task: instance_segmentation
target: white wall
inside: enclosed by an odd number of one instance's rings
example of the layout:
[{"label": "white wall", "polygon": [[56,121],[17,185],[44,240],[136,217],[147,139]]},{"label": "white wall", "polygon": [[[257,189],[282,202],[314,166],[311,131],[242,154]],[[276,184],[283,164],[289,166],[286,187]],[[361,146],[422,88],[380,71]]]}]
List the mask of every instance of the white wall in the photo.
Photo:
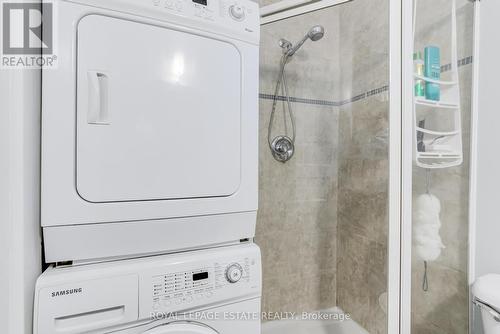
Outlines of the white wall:
[{"label": "white wall", "polygon": [[500,273],[500,140],[500,46],[498,36],[500,29],[500,1],[487,0],[481,1],[479,30],[479,59],[474,60],[478,63],[479,70],[477,140],[477,155],[476,192],[477,190],[475,257],[475,278],[488,273]]},{"label": "white wall", "polygon": [[39,171],[40,105],[40,72],[31,70],[0,70],[0,334],[27,334],[32,332],[32,312],[34,283],[41,270],[41,241],[39,223]]}]

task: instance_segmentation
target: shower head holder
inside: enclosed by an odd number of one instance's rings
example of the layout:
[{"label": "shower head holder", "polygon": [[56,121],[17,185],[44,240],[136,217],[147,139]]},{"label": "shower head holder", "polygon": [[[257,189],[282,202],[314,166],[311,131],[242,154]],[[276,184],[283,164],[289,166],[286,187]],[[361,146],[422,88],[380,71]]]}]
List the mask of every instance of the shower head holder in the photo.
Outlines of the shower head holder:
[{"label": "shower head holder", "polygon": [[273,157],[278,161],[284,163],[288,161],[293,157],[294,151],[294,144],[293,140],[286,136],[278,136],[273,139],[271,145],[271,149]]}]

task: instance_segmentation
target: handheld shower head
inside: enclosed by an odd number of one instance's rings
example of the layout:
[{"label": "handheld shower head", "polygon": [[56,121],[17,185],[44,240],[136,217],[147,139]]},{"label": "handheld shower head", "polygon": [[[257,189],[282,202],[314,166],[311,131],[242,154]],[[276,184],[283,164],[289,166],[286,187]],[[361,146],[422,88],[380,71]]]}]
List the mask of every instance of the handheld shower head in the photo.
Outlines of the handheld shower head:
[{"label": "handheld shower head", "polygon": [[324,35],[324,27],[320,25],[315,25],[317,26],[313,26],[309,31],[307,35],[312,41],[317,41],[321,39]]},{"label": "handheld shower head", "polygon": [[320,25],[316,25],[311,28],[308,32],[295,46],[286,48],[285,52],[287,56],[292,56],[294,55],[296,51],[298,51],[307,40],[307,39],[311,39],[313,41],[317,41],[321,39],[324,35],[324,27]]},{"label": "handheld shower head", "polygon": [[[282,54],[279,75],[275,88],[271,113],[267,136],[269,147],[275,159],[283,163],[289,161],[293,156],[295,148],[296,128],[294,115],[292,110],[292,106],[286,79],[285,68],[289,59],[295,54],[307,40],[318,41],[324,36],[324,26],[317,25],[312,27],[302,39],[295,45],[283,38],[279,40],[279,45],[282,50]],[[272,130],[275,119],[276,108],[278,100],[278,94],[282,91],[285,96],[283,104],[283,113],[285,124],[285,134],[276,137],[272,140]],[[290,120],[292,131],[289,137],[287,133],[287,128],[288,120]]]}]

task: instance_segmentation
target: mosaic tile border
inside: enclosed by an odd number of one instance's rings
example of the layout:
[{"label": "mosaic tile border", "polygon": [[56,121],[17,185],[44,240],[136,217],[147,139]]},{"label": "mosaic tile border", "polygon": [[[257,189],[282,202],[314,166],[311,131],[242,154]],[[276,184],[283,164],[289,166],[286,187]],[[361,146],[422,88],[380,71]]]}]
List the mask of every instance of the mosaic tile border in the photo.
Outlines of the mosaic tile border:
[{"label": "mosaic tile border", "polygon": [[[470,57],[461,58],[463,59],[458,60],[458,67],[461,67],[467,65],[472,64],[473,60],[473,56],[468,56]],[[451,70],[451,63],[441,66],[441,72],[446,72]]]},{"label": "mosaic tile border", "polygon": [[[290,101],[296,103],[301,103],[315,105],[336,106],[340,106],[341,102],[330,101],[324,100],[311,99],[294,97],[290,97]],[[264,94],[262,93],[258,95],[262,99],[273,100],[274,98],[275,97],[271,94]],[[276,100],[280,101],[284,101],[286,100],[285,96],[284,96],[278,95],[280,96],[277,96]]]},{"label": "mosaic tile border", "polygon": [[[297,97],[290,97],[290,101],[294,103],[301,103],[305,104],[314,105],[333,106],[338,107],[365,99],[365,98],[377,95],[388,91],[390,86],[386,85],[381,87],[373,89],[363,93],[344,100],[338,101],[334,101],[314,99],[301,98]],[[458,67],[466,66],[473,63],[473,56],[469,56],[458,60]],[[260,93],[259,96],[262,99],[269,100],[273,100],[274,96],[272,94],[268,94]],[[441,65],[441,72],[446,72],[451,70],[451,62],[450,64]],[[284,101],[287,99],[283,96],[280,95],[276,97],[278,101]]]}]

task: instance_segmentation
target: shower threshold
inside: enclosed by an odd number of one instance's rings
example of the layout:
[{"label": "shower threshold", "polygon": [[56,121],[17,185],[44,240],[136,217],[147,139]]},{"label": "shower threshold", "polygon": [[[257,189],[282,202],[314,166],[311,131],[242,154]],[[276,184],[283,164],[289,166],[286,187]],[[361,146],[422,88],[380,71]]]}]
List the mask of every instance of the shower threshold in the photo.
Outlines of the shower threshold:
[{"label": "shower threshold", "polygon": [[[298,320],[292,319],[271,321],[263,323],[261,333],[264,334],[370,334],[352,319],[346,319],[343,317],[344,313],[340,308],[335,307],[335,308],[310,313],[311,316],[301,316]],[[320,320],[316,320],[318,314],[321,315]]]}]

